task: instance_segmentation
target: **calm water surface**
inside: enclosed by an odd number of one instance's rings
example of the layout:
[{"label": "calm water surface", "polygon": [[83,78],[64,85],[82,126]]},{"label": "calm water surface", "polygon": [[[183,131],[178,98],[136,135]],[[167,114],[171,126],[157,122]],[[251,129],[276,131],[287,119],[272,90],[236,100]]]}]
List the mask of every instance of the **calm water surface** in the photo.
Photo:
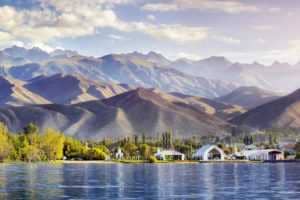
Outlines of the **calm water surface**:
[{"label": "calm water surface", "polygon": [[296,163],[289,163],[285,164],[155,164],[128,165],[122,164],[0,164],[0,199],[115,199],[224,199],[228,200],[235,199],[300,199],[300,165]]}]

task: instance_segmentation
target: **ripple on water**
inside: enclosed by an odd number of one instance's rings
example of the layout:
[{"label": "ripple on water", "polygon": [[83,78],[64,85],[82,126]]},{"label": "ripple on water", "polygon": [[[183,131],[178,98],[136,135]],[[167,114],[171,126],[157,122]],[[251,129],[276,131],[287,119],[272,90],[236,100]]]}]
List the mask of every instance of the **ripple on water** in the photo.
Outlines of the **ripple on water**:
[{"label": "ripple on water", "polygon": [[132,165],[78,164],[58,165],[38,164],[28,165],[24,164],[10,165],[0,165],[0,199],[99,199],[99,197],[106,199],[239,199],[300,199],[300,167],[296,164],[291,163],[276,165],[278,164],[223,164],[197,164],[191,165],[187,164],[153,165]]}]

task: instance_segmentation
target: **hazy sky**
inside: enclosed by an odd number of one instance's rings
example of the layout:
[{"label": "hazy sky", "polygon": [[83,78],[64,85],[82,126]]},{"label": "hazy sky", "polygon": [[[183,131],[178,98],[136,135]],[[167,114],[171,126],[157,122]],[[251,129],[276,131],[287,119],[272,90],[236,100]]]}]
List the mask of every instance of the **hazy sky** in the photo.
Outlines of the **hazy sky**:
[{"label": "hazy sky", "polygon": [[156,51],[172,59],[183,57],[195,59],[202,58],[214,55],[227,57],[233,61],[250,62],[257,61],[265,63],[270,63],[276,60],[294,63],[300,60],[300,4],[300,0],[182,0],[93,0],[0,0],[0,47],[3,48],[15,44],[27,47],[36,46],[48,50],[55,48],[73,49],[87,55],[101,56],[112,52],[116,53],[136,51],[146,52],[151,51]]}]

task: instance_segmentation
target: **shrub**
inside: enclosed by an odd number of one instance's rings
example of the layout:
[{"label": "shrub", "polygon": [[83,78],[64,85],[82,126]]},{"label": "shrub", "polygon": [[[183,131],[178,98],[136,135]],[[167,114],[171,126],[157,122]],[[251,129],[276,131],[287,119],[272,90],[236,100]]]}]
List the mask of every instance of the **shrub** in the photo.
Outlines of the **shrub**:
[{"label": "shrub", "polygon": [[149,162],[152,163],[156,163],[157,161],[156,157],[154,156],[150,156],[149,158]]},{"label": "shrub", "polygon": [[87,151],[87,156],[85,157],[89,160],[105,160],[107,156],[106,155],[104,152],[97,148],[92,148]]}]

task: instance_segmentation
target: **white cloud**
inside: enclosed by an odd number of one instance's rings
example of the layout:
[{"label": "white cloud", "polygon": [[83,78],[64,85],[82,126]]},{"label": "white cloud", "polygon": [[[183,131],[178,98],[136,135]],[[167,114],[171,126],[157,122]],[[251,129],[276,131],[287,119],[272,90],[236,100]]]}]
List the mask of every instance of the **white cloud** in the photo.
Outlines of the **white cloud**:
[{"label": "white cloud", "polygon": [[24,47],[29,48],[29,49],[35,47],[42,49],[44,51],[48,52],[48,53],[52,52],[56,49],[61,49],[58,47],[54,48],[44,43],[42,43],[36,42],[38,43],[33,43],[25,44]]},{"label": "white cloud", "polygon": [[259,31],[269,31],[274,29],[274,27],[270,25],[256,25],[251,27],[254,28],[252,29]]},{"label": "white cloud", "polygon": [[260,38],[258,38],[257,41],[257,43],[261,44],[265,44],[266,42],[264,39]]},{"label": "white cloud", "polygon": [[151,21],[155,21],[156,19],[157,18],[153,15],[147,15],[147,19]]},{"label": "white cloud", "polygon": [[191,53],[181,52],[177,54],[176,58],[181,59],[183,58],[191,60],[200,60],[201,58],[199,55]]},{"label": "white cloud", "polygon": [[179,10],[179,8],[176,3],[171,4],[163,3],[148,3],[150,4],[146,4],[142,7],[144,10],[151,11],[157,11],[164,12],[171,11],[175,11]]},{"label": "white cloud", "polygon": [[[83,0],[40,0],[42,5],[38,8],[16,10],[16,8],[9,6],[0,7],[0,19],[1,29],[6,33],[5,37],[15,38],[15,40],[26,41],[35,44],[46,44],[53,39],[70,37],[72,38],[95,34],[98,29],[105,28],[111,28],[123,32],[140,32],[156,38],[166,39],[181,43],[186,42],[204,40],[207,36],[207,30],[202,27],[194,27],[177,24],[173,25],[161,24],[155,24],[140,22],[127,22],[120,19],[111,8],[115,4],[129,3],[135,0],[91,0],[87,1]],[[153,19],[155,17],[149,17]]]},{"label": "white cloud", "polygon": [[3,32],[0,31],[0,42],[10,41],[14,39],[13,38],[9,33]]},{"label": "white cloud", "polygon": [[273,13],[277,13],[281,11],[281,8],[277,7],[273,7],[268,9],[269,11],[269,12]]},{"label": "white cloud", "polygon": [[108,37],[114,40],[125,40],[125,38],[123,36],[114,34],[110,34],[109,36],[108,34]]},{"label": "white cloud", "polygon": [[238,39],[231,37],[219,35],[212,37],[216,40],[220,41],[224,43],[235,45],[237,45],[241,43],[242,42]]},{"label": "white cloud", "polygon": [[162,12],[173,11],[190,9],[207,10],[216,11],[220,11],[231,14],[235,14],[245,12],[255,12],[259,11],[259,7],[258,9],[255,5],[246,4],[241,1],[231,0],[226,1],[214,0],[173,0],[173,1],[165,3],[150,3],[146,4],[141,8],[148,11],[158,11]]},{"label": "white cloud", "polygon": [[201,27],[194,27],[186,26],[178,24],[170,25],[163,24],[159,25],[148,24],[142,23],[134,23],[133,26],[134,29],[159,39],[169,39],[179,43],[191,42],[196,41],[200,41],[206,39],[208,35],[208,31],[207,28]]},{"label": "white cloud", "polygon": [[300,40],[290,40],[288,43],[288,44],[287,48],[279,49],[274,49],[260,53],[261,57],[262,60],[268,60],[270,63],[274,61],[274,60],[278,60],[282,62],[294,63],[299,62],[300,56],[299,58],[300,44]]}]

